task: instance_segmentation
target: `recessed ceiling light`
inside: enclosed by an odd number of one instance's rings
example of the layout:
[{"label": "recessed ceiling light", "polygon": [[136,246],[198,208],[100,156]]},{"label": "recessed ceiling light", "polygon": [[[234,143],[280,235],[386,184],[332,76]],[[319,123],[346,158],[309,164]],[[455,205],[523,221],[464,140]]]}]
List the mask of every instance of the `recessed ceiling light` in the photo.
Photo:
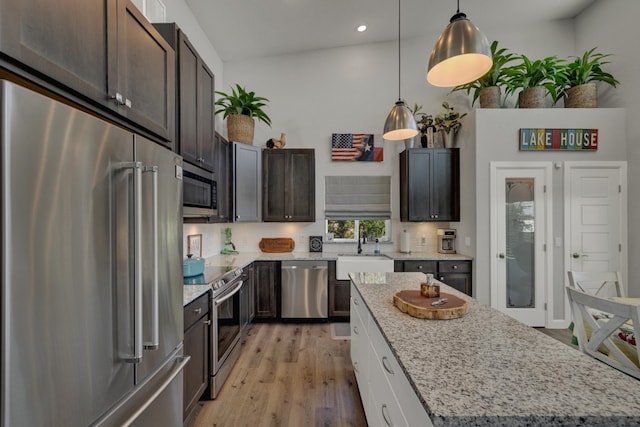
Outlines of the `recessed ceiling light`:
[{"label": "recessed ceiling light", "polygon": [[364,32],[367,28],[367,26],[365,25],[361,25],[357,27],[357,31],[360,32]]}]

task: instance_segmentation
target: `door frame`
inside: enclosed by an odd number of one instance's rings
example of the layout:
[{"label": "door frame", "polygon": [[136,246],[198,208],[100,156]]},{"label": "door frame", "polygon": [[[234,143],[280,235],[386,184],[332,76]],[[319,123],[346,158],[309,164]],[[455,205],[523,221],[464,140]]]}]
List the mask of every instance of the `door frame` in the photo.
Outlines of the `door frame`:
[{"label": "door frame", "polygon": [[[625,288],[628,289],[627,272],[628,274],[628,231],[628,197],[628,180],[627,171],[628,165],[626,161],[564,161],[564,183],[563,187],[564,197],[564,204],[563,208],[564,214],[564,240],[563,251],[564,249],[563,275],[564,287],[569,286],[569,282],[567,272],[570,268],[571,262],[571,258],[569,247],[571,240],[571,202],[568,197],[571,173],[573,169],[593,168],[591,169],[618,169],[620,182],[620,204],[619,208],[620,240],[621,247],[620,254],[620,271]],[[564,310],[565,318],[563,324],[568,326],[572,319],[571,309],[566,292],[563,292],[564,300]]]},{"label": "door frame", "polygon": [[547,285],[543,286],[545,310],[545,327],[553,321],[553,282],[552,278],[553,268],[553,245],[551,245],[553,232],[553,200],[552,161],[529,162],[531,161],[510,161],[506,162],[500,161],[491,161],[490,166],[490,255],[491,260],[490,271],[490,297],[491,307],[496,308],[498,304],[498,284],[496,276],[498,267],[497,245],[498,247],[497,234],[498,225],[496,212],[497,206],[493,204],[497,180],[497,171],[503,169],[516,169],[520,170],[529,169],[542,170],[545,181],[545,200],[544,219],[545,229],[542,239],[545,250],[542,259],[544,263],[544,273],[542,279]]}]

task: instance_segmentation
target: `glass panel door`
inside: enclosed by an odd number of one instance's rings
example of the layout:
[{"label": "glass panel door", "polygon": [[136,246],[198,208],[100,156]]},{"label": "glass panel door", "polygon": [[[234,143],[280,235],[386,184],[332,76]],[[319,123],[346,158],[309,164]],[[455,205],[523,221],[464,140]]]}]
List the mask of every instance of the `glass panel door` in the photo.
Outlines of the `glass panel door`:
[{"label": "glass panel door", "polygon": [[534,178],[506,178],[505,183],[506,251],[506,308],[535,308],[535,211]]}]

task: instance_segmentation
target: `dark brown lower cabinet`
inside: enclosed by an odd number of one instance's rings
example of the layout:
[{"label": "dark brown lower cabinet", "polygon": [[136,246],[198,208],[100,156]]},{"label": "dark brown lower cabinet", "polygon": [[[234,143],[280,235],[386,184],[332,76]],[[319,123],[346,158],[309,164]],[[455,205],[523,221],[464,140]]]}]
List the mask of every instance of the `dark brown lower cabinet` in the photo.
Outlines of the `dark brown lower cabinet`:
[{"label": "dark brown lower cabinet", "polygon": [[336,280],[336,261],[329,261],[328,265],[329,267],[328,273],[329,277],[329,312],[328,314],[330,319],[335,320],[342,320],[349,319],[350,315],[350,280]]},{"label": "dark brown lower cabinet", "polygon": [[407,260],[403,261],[395,261],[394,266],[394,271],[399,272],[421,272],[425,274],[431,273],[438,280],[468,295],[472,296],[472,261],[445,261],[423,260]]},{"label": "dark brown lower cabinet", "polygon": [[277,319],[278,315],[278,310],[280,275],[280,262],[276,261],[257,261],[253,263],[254,267],[255,301],[255,319]]},{"label": "dark brown lower cabinet", "polygon": [[184,354],[191,357],[183,372],[183,419],[187,420],[192,413],[208,384],[208,358],[210,318],[210,293],[209,291],[184,307]]}]

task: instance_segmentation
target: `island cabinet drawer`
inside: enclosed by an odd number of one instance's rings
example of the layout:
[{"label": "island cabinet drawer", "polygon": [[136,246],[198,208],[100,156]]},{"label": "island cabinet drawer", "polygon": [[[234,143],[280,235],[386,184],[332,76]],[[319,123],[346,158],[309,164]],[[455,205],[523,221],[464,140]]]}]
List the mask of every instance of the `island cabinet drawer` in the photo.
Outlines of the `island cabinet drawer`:
[{"label": "island cabinet drawer", "polygon": [[438,273],[471,273],[471,262],[467,261],[438,261]]},{"label": "island cabinet drawer", "polygon": [[189,328],[192,325],[199,319],[205,315],[209,312],[209,292],[207,292],[184,307],[184,326],[185,330]]},{"label": "island cabinet drawer", "polygon": [[437,272],[437,261],[432,261],[416,260],[414,261],[404,261],[404,272],[416,272],[429,273],[433,273]]},{"label": "island cabinet drawer", "polygon": [[423,405],[418,398],[416,392],[410,383],[387,342],[378,328],[371,321],[370,325],[369,334],[373,351],[370,355],[376,359],[375,363],[379,366],[379,371],[387,380],[397,400],[401,413],[409,426],[432,426],[431,421]]}]

